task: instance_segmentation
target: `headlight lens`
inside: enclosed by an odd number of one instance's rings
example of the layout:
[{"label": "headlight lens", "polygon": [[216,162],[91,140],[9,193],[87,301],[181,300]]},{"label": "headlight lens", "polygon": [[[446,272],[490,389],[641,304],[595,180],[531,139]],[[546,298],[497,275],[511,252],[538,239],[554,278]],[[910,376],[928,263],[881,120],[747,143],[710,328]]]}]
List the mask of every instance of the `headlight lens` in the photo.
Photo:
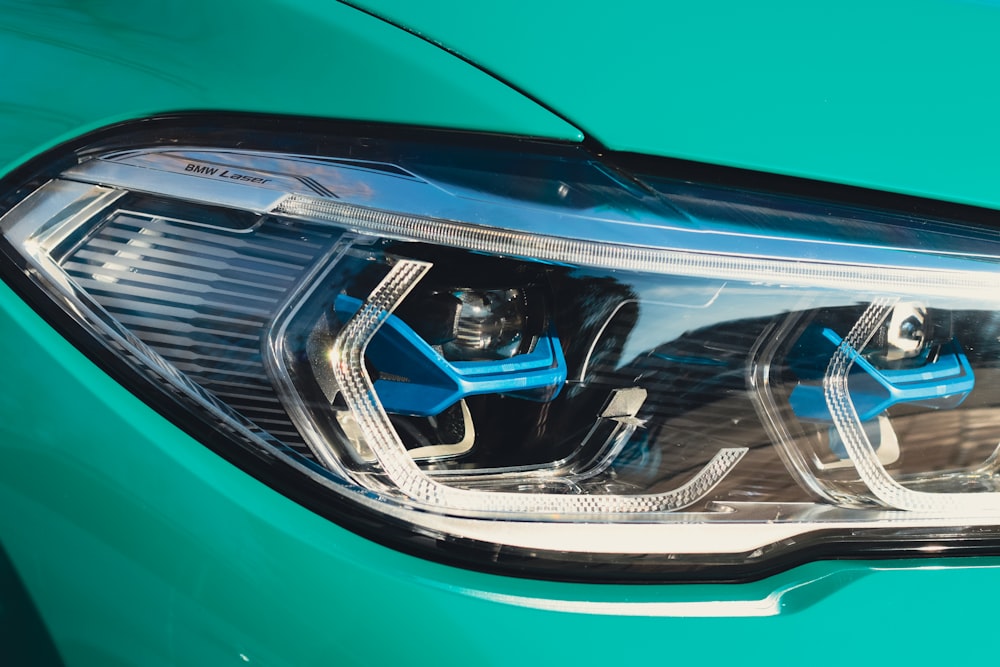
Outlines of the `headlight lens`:
[{"label": "headlight lens", "polygon": [[946,220],[616,171],[581,148],[522,142],[437,135],[388,139],[372,128],[350,128],[342,135],[202,131],[179,120],[112,134],[72,152],[73,163],[23,173],[0,225],[18,279],[42,290],[91,335],[240,445],[259,450],[357,508],[444,544],[467,543],[549,564],[564,562],[677,574],[759,571],[813,546],[843,539],[845,552],[868,545],[961,544],[999,535],[1000,355],[1000,237],[993,229]]}]

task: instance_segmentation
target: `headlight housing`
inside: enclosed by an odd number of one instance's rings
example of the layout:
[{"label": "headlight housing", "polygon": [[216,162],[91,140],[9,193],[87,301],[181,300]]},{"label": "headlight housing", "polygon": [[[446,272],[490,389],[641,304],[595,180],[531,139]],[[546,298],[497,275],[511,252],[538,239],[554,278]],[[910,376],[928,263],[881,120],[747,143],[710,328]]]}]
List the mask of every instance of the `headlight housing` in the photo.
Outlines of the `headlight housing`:
[{"label": "headlight housing", "polygon": [[847,555],[993,547],[999,534],[1000,330],[1000,237],[994,229],[952,216],[901,213],[896,206],[860,205],[855,192],[841,201],[669,177],[578,146],[451,133],[270,119],[193,117],[159,119],[106,131],[39,161],[7,179],[7,204],[0,222],[9,279],[36,303],[56,304],[71,338],[96,342],[121,376],[155,404],[182,405],[180,424],[236,459],[248,452],[271,461],[263,478],[362,533],[389,527],[388,541],[411,535],[444,559],[560,578],[749,577],[819,553]]}]

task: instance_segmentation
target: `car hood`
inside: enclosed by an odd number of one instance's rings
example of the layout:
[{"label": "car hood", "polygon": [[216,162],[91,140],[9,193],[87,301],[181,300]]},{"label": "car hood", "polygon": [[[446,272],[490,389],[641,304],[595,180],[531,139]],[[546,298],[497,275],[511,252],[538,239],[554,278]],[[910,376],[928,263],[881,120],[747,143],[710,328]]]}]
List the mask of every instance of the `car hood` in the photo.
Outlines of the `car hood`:
[{"label": "car hood", "polygon": [[995,86],[996,36],[1000,31],[1000,6],[995,2],[925,2],[747,3],[736,0],[664,3],[654,0],[618,2],[509,0],[503,3],[471,3],[464,0],[439,0],[431,5],[400,0],[359,0],[354,5],[431,40],[488,71],[559,114],[606,147],[813,178],[1000,208],[1000,86]]}]

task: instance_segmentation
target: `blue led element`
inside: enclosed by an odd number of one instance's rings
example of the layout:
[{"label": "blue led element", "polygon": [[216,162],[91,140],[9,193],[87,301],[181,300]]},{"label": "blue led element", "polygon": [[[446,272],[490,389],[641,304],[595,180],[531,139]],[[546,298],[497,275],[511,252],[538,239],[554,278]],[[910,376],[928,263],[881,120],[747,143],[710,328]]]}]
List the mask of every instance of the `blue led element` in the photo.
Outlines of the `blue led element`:
[{"label": "blue led element", "polygon": [[[435,416],[461,399],[471,395],[500,394],[536,401],[549,401],[557,396],[567,378],[566,364],[558,338],[549,332],[539,337],[532,352],[501,360],[449,362],[398,317],[390,315],[367,348],[366,356],[380,373],[373,386],[387,413],[416,416]],[[335,300],[334,309],[338,318],[345,323],[358,311],[363,302],[355,297],[340,295]]]},{"label": "blue led element", "polygon": [[[904,369],[878,369],[855,349],[849,347],[846,352],[854,364],[848,381],[851,399],[860,420],[867,423],[892,406],[907,403],[935,409],[952,409],[961,404],[973,389],[975,380],[971,367],[957,340],[953,339],[941,347],[937,360],[919,367]],[[792,391],[789,401],[796,415],[805,420],[832,423],[821,382],[812,384],[800,384]],[[842,343],[842,338],[829,328],[824,328],[822,334],[825,350],[816,355],[810,354],[810,359],[824,358],[828,360]]]}]

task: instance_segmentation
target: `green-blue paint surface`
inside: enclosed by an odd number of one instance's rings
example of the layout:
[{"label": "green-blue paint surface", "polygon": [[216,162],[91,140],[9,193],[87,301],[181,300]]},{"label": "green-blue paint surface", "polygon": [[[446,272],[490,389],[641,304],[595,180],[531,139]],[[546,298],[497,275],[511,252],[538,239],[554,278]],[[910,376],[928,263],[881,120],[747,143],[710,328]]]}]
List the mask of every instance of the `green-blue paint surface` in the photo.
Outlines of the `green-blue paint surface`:
[{"label": "green-blue paint surface", "polygon": [[1000,91],[995,68],[1000,58],[1000,3],[983,0],[847,0],[811,2],[776,0],[761,3],[720,0],[691,1],[627,0],[615,3],[592,0],[514,0],[486,5],[462,0],[359,0],[359,4],[461,54],[540,100],[609,148],[717,163],[1000,208]]},{"label": "green-blue paint surface", "polygon": [[[206,449],[137,400],[72,347],[8,288],[0,284],[0,540],[68,666],[413,664],[455,665],[700,663],[745,665],[944,662],[979,652],[992,631],[992,594],[1000,584],[1000,559],[814,563],[747,585],[583,585],[512,579],[447,567],[392,551],[346,531],[283,497]],[[871,10],[867,22],[850,21],[835,11],[786,6],[769,23],[734,5],[656,9],[651,2],[599,20],[582,4],[481,6],[464,33],[460,3],[439,3],[409,18],[523,88],[614,148],[647,151],[989,203],[985,157],[997,144],[996,128],[984,123],[998,93],[988,85],[985,35],[995,10],[989,5],[957,5],[953,17],[938,16],[939,33],[951,36],[889,56],[906,41],[902,34],[885,33],[886,9]],[[298,114],[476,129],[575,140],[579,131],[500,83],[424,41],[339,4],[295,2],[3,2],[0,25],[0,164],[10,166],[65,139],[117,120],[177,110],[208,109]],[[770,600],[778,613],[763,617],[687,618],[661,614],[659,603]],[[920,117],[897,118],[920,81],[929,82]],[[898,32],[928,36],[934,21],[901,14]],[[883,55],[884,78],[864,69],[875,51]],[[976,16],[964,37],[954,34],[961,16]],[[404,4],[386,3],[387,9],[402,17]],[[816,28],[786,35],[803,22]],[[936,108],[946,129],[934,129]]]}]

